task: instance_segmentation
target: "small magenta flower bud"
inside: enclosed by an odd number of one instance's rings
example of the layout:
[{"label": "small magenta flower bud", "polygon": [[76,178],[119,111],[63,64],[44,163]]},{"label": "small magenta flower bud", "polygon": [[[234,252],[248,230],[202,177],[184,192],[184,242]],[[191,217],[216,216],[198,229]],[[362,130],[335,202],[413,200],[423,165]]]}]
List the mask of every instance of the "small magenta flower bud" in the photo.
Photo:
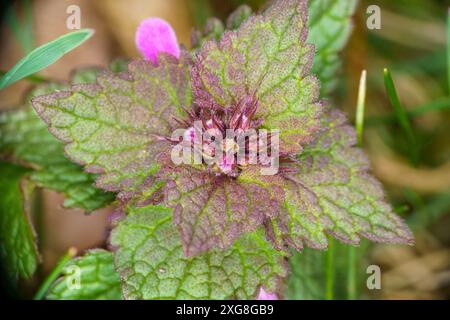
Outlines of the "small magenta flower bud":
[{"label": "small magenta flower bud", "polygon": [[170,24],[164,20],[159,18],[149,18],[144,20],[143,20],[137,29],[135,39],[137,47],[145,59],[150,60],[153,64],[157,65],[159,53],[164,52],[170,54],[178,59],[180,55],[180,50],[176,35]]}]

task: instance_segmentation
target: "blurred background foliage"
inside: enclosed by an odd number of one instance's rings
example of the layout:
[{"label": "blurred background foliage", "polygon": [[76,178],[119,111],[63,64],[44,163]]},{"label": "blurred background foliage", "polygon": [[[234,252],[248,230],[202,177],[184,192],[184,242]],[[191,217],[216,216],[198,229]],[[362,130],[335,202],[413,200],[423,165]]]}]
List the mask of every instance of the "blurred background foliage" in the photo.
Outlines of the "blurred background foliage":
[{"label": "blurred background foliage", "polygon": [[[301,254],[294,254],[291,260],[292,275],[286,285],[286,297],[296,299],[326,298],[339,299],[353,298],[358,299],[450,299],[450,86],[448,73],[449,42],[446,31],[449,0],[361,0],[355,14],[353,32],[347,48],[342,55],[343,65],[338,88],[333,96],[326,98],[330,105],[343,109],[354,122],[359,79],[362,69],[368,71],[364,137],[363,144],[372,162],[374,174],[385,184],[388,197],[396,212],[405,218],[416,236],[415,247],[375,245],[364,242],[355,251],[334,241],[332,254],[305,249]],[[181,42],[189,47],[191,28],[202,26],[208,17],[216,16],[223,20],[238,6],[245,3],[257,10],[265,6],[265,0],[70,0],[17,0],[9,10],[4,2],[0,8],[2,14],[0,62],[0,71],[6,71],[22,56],[32,48],[67,32],[66,23],[68,6],[74,4],[81,8],[82,27],[95,28],[96,34],[90,41],[45,70],[30,81],[22,81],[0,92],[0,109],[8,109],[20,104],[24,94],[37,81],[47,78],[65,80],[73,68],[95,65],[106,66],[115,56],[138,57],[134,44],[134,31],[141,20],[150,16],[159,16],[169,21],[174,27]],[[34,278],[22,284],[24,297],[31,293],[68,247],[75,246],[81,250],[104,245],[108,226],[107,217],[111,209],[104,209],[87,217],[80,209],[62,209],[63,196],[43,189],[40,193],[40,215],[35,217],[44,264]],[[391,71],[402,106],[405,110],[412,132],[407,133],[387,95],[383,79],[383,70],[386,66]],[[380,265],[382,273],[382,290],[367,290],[367,267],[372,264]],[[366,27],[367,9],[371,4],[381,7],[381,30],[370,30]]]}]

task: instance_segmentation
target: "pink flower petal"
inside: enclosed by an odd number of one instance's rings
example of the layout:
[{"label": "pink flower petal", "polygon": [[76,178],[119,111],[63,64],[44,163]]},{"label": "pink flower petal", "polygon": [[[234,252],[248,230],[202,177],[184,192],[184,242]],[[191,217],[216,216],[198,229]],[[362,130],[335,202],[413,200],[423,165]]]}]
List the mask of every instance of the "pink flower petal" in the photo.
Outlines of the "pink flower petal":
[{"label": "pink flower petal", "polygon": [[135,39],[137,47],[144,57],[144,58],[153,62],[156,66],[159,52],[164,52],[172,55],[178,59],[180,55],[180,50],[176,36],[176,35],[172,27],[165,20],[158,18],[149,18],[144,20],[143,20],[137,29]]},{"label": "pink flower petal", "polygon": [[264,287],[261,287],[258,295],[257,300],[278,300],[278,298],[276,294],[274,293],[270,293],[265,290]]}]

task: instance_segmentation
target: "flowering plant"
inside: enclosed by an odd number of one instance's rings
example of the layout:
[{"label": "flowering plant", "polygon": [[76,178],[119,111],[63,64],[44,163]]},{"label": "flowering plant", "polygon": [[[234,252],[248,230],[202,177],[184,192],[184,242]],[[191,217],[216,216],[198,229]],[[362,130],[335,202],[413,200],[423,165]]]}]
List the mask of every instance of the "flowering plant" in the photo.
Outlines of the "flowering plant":
[{"label": "flowering plant", "polygon": [[[136,42],[144,57],[130,62],[118,72],[99,71],[94,83],[76,83],[67,88],[33,97],[32,105],[51,133],[65,145],[65,154],[94,178],[96,187],[89,196],[98,201],[97,192],[104,200],[93,204],[89,209],[100,207],[115,197],[109,251],[99,250],[91,252],[71,262],[81,268],[94,261],[107,276],[102,278],[103,285],[116,288],[112,297],[135,299],[185,298],[244,299],[283,296],[283,279],[290,273],[286,264],[292,250],[300,251],[305,247],[326,249],[331,236],[345,243],[358,246],[361,237],[380,242],[412,244],[411,232],[385,201],[381,185],[369,172],[369,162],[361,149],[355,147],[356,137],[344,114],[321,100],[319,79],[323,81],[322,94],[327,94],[334,84],[326,78],[337,66],[328,66],[338,52],[325,52],[318,40],[321,30],[316,27],[308,33],[308,8],[305,0],[277,0],[261,14],[251,14],[247,6],[239,8],[227,21],[227,31],[217,19],[210,20],[204,31],[194,31],[192,51],[179,46],[173,29],[163,20],[152,18],[144,21],[137,31]],[[49,298],[69,298],[73,294],[61,278],[50,290]],[[95,297],[105,293],[97,288],[88,292]],[[346,12],[345,25],[354,5],[354,1]]]}]

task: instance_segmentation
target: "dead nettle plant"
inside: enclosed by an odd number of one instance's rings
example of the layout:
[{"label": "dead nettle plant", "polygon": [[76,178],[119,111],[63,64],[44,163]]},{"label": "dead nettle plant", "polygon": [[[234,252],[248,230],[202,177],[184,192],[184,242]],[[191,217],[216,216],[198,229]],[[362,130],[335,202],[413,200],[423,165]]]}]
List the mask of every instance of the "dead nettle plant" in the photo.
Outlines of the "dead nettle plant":
[{"label": "dead nettle plant", "polygon": [[[381,185],[369,172],[369,162],[362,150],[356,147],[356,134],[343,113],[321,101],[336,86],[336,72],[339,66],[338,53],[345,44],[351,28],[350,19],[357,1],[312,1],[309,5],[303,0],[277,0],[260,13],[254,15],[246,5],[237,9],[224,24],[216,18],[208,20],[205,29],[192,32],[192,50],[179,45],[174,31],[165,21],[155,18],[145,19],[137,30],[136,43],[145,58],[131,61],[115,61],[109,70],[80,70],[75,73],[71,85],[49,84],[41,86],[33,93],[32,104],[21,111],[6,114],[0,123],[7,132],[2,145],[9,145],[14,158],[37,165],[27,175],[28,182],[63,192],[67,195],[66,206],[83,208],[90,211],[112,203],[117,208],[111,219],[112,229],[109,238],[109,251],[97,249],[69,261],[66,265],[80,268],[80,290],[71,290],[68,271],[55,281],[47,293],[47,298],[206,299],[225,299],[282,298],[290,253],[306,247],[325,250],[331,237],[352,245],[358,245],[362,237],[378,242],[412,244],[413,238],[408,228],[385,201]],[[233,154],[208,163],[213,155],[243,148],[234,140],[226,137],[227,130],[246,132],[277,131],[277,140],[269,133],[265,147],[256,144],[256,161],[249,162],[247,152],[239,162]],[[219,144],[200,142],[180,164],[173,161],[173,150],[181,142],[191,142],[211,128],[221,140]],[[262,150],[277,155],[278,168],[269,175],[260,170],[269,164],[260,160]],[[175,130],[181,130],[179,138],[172,138]],[[244,147],[252,144],[244,138]],[[202,160],[194,161],[195,155],[200,155]]]}]

